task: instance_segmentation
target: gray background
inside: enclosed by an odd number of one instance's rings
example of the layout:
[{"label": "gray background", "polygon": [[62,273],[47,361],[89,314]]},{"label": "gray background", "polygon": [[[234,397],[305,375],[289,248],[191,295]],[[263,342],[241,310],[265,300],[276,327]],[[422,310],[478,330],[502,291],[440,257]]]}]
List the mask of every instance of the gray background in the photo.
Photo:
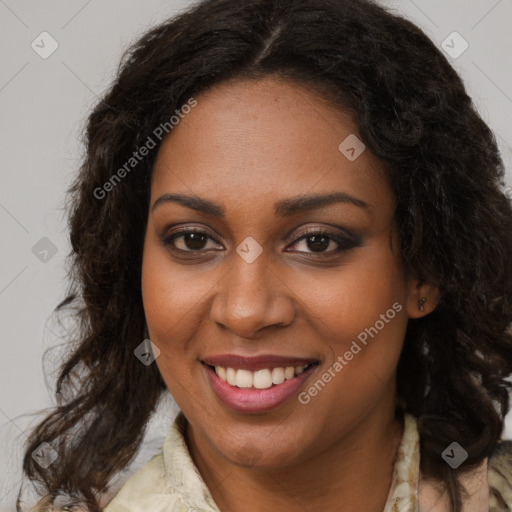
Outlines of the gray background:
[{"label": "gray background", "polygon": [[[53,404],[47,387],[53,383],[61,351],[53,351],[43,372],[42,359],[44,350],[62,341],[59,336],[62,332],[50,317],[53,309],[64,296],[66,285],[65,257],[69,250],[65,215],[63,210],[65,191],[78,167],[83,149],[80,142],[80,132],[88,112],[112,79],[123,49],[149,27],[172,15],[190,2],[174,0],[88,0],[0,0],[0,39],[1,43],[0,90],[0,177],[0,220],[2,243],[0,275],[0,323],[2,330],[0,369],[0,511],[14,510],[14,499],[20,480],[20,459],[25,433],[38,417],[26,415]],[[508,170],[508,186],[512,185],[511,165],[512,159],[512,30],[512,0],[391,0],[384,3],[422,27],[438,46],[456,30],[470,45],[464,53],[451,61],[462,77],[481,114],[495,132]],[[159,449],[177,409],[170,397],[152,421],[143,446],[135,462],[119,479],[118,486]],[[57,50],[44,60],[30,47],[45,30],[59,43]],[[57,251],[35,254],[32,248],[38,243]],[[460,40],[448,38],[453,52],[461,49]],[[512,415],[508,415],[506,437],[512,438]]]}]

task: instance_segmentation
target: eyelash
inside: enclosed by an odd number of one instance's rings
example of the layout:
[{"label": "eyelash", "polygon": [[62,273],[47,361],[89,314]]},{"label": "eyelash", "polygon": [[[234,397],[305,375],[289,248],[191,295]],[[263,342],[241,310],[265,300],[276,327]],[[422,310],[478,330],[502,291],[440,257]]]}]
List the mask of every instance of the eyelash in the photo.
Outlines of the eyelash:
[{"label": "eyelash", "polygon": [[[295,245],[304,239],[314,236],[323,236],[338,244],[338,248],[330,251],[318,252],[319,253],[312,252],[298,251],[302,254],[305,254],[322,257],[330,256],[344,252],[350,249],[361,245],[360,240],[352,240],[346,237],[341,236],[320,228],[309,228],[298,237],[291,245]],[[185,250],[179,249],[173,246],[173,241],[188,234],[194,233],[204,235],[209,239],[220,244],[217,240],[212,237],[204,230],[197,228],[186,228],[168,235],[160,235],[161,243],[166,247],[181,254],[201,254],[209,251],[209,249],[193,250]]]}]

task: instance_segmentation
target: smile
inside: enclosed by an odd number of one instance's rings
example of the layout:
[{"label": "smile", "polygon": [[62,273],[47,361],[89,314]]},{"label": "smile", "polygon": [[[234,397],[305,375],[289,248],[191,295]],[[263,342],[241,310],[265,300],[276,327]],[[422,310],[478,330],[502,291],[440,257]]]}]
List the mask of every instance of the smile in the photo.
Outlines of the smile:
[{"label": "smile", "polygon": [[304,372],[308,368],[315,363],[311,363],[306,365],[270,368],[261,369],[256,371],[252,371],[243,369],[236,369],[229,367],[216,366],[212,367],[220,379],[234,387],[252,389],[267,389],[275,385],[281,384],[286,380],[290,380]]},{"label": "smile", "polygon": [[222,404],[233,410],[243,413],[260,413],[267,412],[283,404],[288,401],[301,390],[305,382],[319,367],[319,362],[315,361],[306,365],[285,367],[264,368],[254,371],[229,367],[212,366],[203,362],[202,364],[211,388]]}]

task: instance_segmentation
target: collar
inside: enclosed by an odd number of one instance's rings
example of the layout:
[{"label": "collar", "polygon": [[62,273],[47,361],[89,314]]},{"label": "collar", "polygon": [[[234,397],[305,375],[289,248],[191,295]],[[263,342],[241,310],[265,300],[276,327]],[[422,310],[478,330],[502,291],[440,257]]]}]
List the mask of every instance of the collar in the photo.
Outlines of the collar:
[{"label": "collar", "polygon": [[[161,454],[157,455],[127,481],[118,493],[108,505],[104,512],[144,512],[148,510],[155,512],[167,512],[171,510],[194,510],[198,512],[220,512],[210,492],[191,457],[184,435],[187,420],[180,410],[166,436]],[[404,429],[393,467],[392,482],[383,512],[446,512],[450,510],[447,493],[440,493],[435,484],[422,477],[420,469],[420,446],[416,418],[410,414],[404,413]],[[479,468],[460,478],[463,484],[469,492],[469,497],[464,502],[463,512],[489,512],[489,487],[487,481],[487,459]],[[512,487],[501,486],[508,492],[512,491]]]},{"label": "collar", "polygon": [[[450,512],[450,507],[448,493],[439,489],[438,483],[424,477],[420,469],[420,444],[416,418],[408,413],[404,413],[404,431],[394,464],[392,482],[385,507],[383,512],[419,512],[423,511],[434,512]],[[487,476],[488,462],[486,458],[478,468],[459,477],[459,481],[468,491],[469,495],[463,502],[463,512],[489,512],[489,488]]]}]

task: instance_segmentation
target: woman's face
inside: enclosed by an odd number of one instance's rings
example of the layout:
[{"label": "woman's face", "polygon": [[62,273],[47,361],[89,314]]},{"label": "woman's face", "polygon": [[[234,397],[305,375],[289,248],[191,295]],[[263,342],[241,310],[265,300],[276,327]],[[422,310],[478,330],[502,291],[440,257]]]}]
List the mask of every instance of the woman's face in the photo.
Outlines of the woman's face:
[{"label": "woman's face", "polygon": [[[196,443],[235,464],[279,468],[308,458],[347,438],[361,422],[389,418],[394,412],[396,368],[411,307],[409,295],[413,285],[403,275],[393,223],[394,198],[377,159],[354,138],[358,132],[350,117],[333,108],[316,94],[291,83],[270,79],[224,84],[196,97],[197,103],[178,123],[161,145],[154,168],[148,224],[145,237],[142,276],[143,301],[150,338],[161,351],[156,363],[167,386],[188,420]],[[228,353],[242,358],[216,361],[235,385],[224,382],[204,361]],[[317,362],[302,373],[273,369],[300,366],[312,361]],[[190,199],[160,199],[167,193]],[[318,199],[337,194],[330,202]],[[279,356],[285,360],[272,360],[264,356]]]}]

